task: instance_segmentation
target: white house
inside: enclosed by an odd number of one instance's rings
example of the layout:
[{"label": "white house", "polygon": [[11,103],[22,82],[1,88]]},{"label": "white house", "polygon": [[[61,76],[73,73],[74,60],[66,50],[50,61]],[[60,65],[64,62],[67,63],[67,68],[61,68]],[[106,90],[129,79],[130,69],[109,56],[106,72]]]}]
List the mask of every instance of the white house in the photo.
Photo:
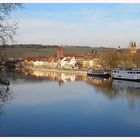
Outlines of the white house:
[{"label": "white house", "polygon": [[77,62],[75,58],[75,57],[70,58],[72,57],[66,58],[65,56],[61,61],[61,66],[64,67],[66,65],[68,65],[72,67],[75,67],[75,65]]}]

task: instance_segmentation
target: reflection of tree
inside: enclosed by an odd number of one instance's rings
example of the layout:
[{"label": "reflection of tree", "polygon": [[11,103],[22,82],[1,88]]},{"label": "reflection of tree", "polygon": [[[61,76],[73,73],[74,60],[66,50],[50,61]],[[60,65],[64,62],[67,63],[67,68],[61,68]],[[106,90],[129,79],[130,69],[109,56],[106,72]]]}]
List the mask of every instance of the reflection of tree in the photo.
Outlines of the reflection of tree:
[{"label": "reflection of tree", "polygon": [[11,97],[11,91],[10,93],[9,87],[2,85],[0,85],[0,103],[5,104],[5,103],[9,103],[11,99],[12,95]]},{"label": "reflection of tree", "polygon": [[87,83],[88,83],[93,86],[94,86],[95,90],[96,88],[96,93],[100,93],[103,94],[111,99],[113,99],[117,97],[121,97],[120,96],[125,98],[125,100],[126,98],[129,104],[132,109],[135,107],[135,103],[136,99],[140,98],[140,83],[125,81],[119,81],[119,83],[116,79],[115,82],[109,79],[108,80],[106,79],[107,80],[102,79],[88,78]]},{"label": "reflection of tree", "polygon": [[[11,91],[10,91],[9,87],[8,87],[4,85],[0,85],[0,116],[4,114],[3,108],[5,104],[7,104],[11,101],[12,97]],[[2,131],[4,127],[0,124],[0,131]]]},{"label": "reflection of tree", "polygon": [[88,78],[87,83],[90,83],[88,84],[93,85],[96,90],[97,93],[101,92],[102,93],[111,99],[115,98],[117,95],[117,91],[112,89],[112,81],[109,79],[102,79],[92,78]]}]

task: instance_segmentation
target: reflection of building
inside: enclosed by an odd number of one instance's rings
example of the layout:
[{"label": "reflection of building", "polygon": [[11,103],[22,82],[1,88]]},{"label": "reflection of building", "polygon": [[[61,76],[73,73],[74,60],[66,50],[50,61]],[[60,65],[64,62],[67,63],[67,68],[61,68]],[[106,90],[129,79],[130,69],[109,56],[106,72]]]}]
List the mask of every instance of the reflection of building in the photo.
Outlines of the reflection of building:
[{"label": "reflection of building", "polygon": [[61,73],[61,78],[64,82],[71,81],[75,81],[75,74],[69,74]]},{"label": "reflection of building", "polygon": [[132,42],[134,41],[130,42],[130,51],[132,54],[137,53],[136,42]]},{"label": "reflection of building", "polygon": [[77,81],[82,80],[86,80],[87,76],[88,75],[81,75],[70,73],[63,73],[51,72],[45,71],[33,70],[31,71],[25,71],[25,75],[28,76],[32,76],[36,78],[44,79],[49,80],[56,80],[63,85],[63,83]]}]

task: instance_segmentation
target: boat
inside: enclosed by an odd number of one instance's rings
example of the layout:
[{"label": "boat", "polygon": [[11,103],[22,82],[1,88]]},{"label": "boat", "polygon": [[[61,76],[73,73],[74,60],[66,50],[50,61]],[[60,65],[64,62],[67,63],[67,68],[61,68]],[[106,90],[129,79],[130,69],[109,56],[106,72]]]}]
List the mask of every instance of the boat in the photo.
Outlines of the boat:
[{"label": "boat", "polygon": [[97,77],[102,78],[106,78],[107,79],[111,76],[109,72],[97,70],[93,70],[91,69],[87,72],[87,76]]},{"label": "boat", "polygon": [[119,68],[115,68],[117,69],[113,69],[112,72],[112,79],[127,80],[131,81],[135,81],[140,82],[140,69],[136,68],[138,69],[133,69]]}]

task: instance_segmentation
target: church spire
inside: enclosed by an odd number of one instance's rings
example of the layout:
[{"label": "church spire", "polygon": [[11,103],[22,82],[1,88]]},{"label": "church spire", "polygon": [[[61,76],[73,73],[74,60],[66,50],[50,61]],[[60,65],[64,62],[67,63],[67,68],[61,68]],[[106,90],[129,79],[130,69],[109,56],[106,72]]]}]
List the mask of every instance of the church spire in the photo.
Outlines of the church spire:
[{"label": "church spire", "polygon": [[136,42],[135,41],[131,41],[130,44],[130,49],[131,53],[134,53],[132,54],[137,53]]}]

